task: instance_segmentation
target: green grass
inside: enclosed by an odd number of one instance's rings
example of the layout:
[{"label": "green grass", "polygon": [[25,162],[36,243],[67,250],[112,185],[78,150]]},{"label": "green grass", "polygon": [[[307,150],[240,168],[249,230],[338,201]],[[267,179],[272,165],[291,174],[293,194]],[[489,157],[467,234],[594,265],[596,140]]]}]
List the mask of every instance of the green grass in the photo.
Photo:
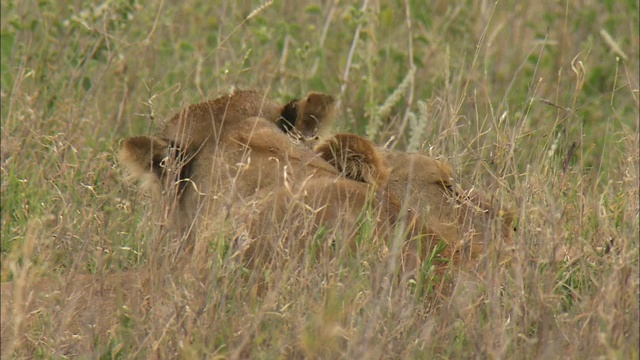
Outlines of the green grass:
[{"label": "green grass", "polygon": [[[639,26],[637,1],[563,2],[399,1],[351,2],[276,1],[262,9],[257,1],[187,1],[179,5],[120,0],[92,3],[43,0],[1,3],[1,221],[2,281],[17,279],[27,267],[37,274],[110,273],[144,266],[158,233],[147,216],[147,198],[125,181],[115,155],[122,137],[149,133],[177,108],[228,92],[232,87],[268,89],[273,97],[285,101],[315,89],[340,96],[340,117],[335,128],[369,135],[376,143],[409,149],[447,160],[460,180],[502,198],[518,215],[515,256],[509,265],[487,264],[485,276],[458,275],[452,295],[434,301],[424,282],[433,275],[426,268],[418,282],[424,289],[406,292],[384,283],[371,265],[380,260],[364,251],[355,263],[351,258],[297,268],[295,264],[282,264],[271,277],[272,290],[264,297],[251,292],[245,282],[258,281],[231,259],[223,238],[210,240],[215,253],[204,285],[190,278],[171,291],[176,322],[152,318],[124,321],[110,339],[97,339],[91,351],[104,358],[166,357],[313,358],[603,358],[639,359],[639,245]],[[18,358],[57,358],[65,354],[62,343],[49,328],[46,312],[15,350]]]}]

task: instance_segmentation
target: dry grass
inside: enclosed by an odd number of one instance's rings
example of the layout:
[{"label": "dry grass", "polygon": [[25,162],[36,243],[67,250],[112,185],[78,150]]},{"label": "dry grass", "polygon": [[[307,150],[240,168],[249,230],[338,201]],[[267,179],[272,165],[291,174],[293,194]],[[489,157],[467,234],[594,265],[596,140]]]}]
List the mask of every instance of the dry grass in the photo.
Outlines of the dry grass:
[{"label": "dry grass", "polygon": [[[148,5],[131,0],[86,4],[51,1],[2,2],[1,15],[1,102],[2,314],[17,331],[3,331],[3,353],[19,358],[57,358],[82,353],[92,357],[155,358],[595,358],[639,359],[639,325],[639,69],[638,2],[631,1],[507,2],[394,1],[344,2],[281,1],[269,3],[225,1]],[[511,206],[519,214],[514,260],[502,266],[489,249],[478,272],[448,274],[455,284],[452,294],[439,296],[435,289],[399,289],[387,284],[369,265],[380,260],[364,251],[362,257],[279,263],[266,277],[270,289],[265,295],[251,290],[256,277],[232,259],[224,238],[209,239],[214,254],[205,270],[183,271],[158,263],[167,237],[148,216],[146,198],[125,182],[114,155],[123,136],[148,133],[176,107],[222,94],[232,87],[270,89],[273,96],[284,101],[313,90],[341,95],[339,130],[366,133],[377,143],[416,150],[449,161],[462,182],[481,188]],[[120,320],[101,336],[99,331],[73,334],[73,323],[108,315]],[[126,308],[140,288],[148,289],[144,307]],[[32,313],[23,303],[31,297],[47,305]],[[74,300],[79,288],[97,289],[82,303]],[[116,278],[119,289],[105,288],[96,279]],[[41,279],[49,279],[39,293],[28,290]],[[42,300],[49,288],[64,290]]]}]

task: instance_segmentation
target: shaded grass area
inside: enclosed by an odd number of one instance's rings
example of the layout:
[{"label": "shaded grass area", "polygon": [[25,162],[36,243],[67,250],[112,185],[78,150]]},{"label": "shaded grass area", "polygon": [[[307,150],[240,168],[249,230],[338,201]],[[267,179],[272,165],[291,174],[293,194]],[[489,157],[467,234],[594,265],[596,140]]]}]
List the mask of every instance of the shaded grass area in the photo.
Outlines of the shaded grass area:
[{"label": "shaded grass area", "polygon": [[[147,214],[147,198],[125,181],[115,155],[122,137],[150,133],[177,107],[226,93],[231,87],[269,89],[272,97],[286,101],[312,90],[333,93],[341,99],[337,129],[365,134],[377,143],[427,154],[450,162],[459,180],[500,198],[516,212],[519,222],[513,261],[503,265],[488,251],[479,273],[448,275],[455,284],[451,294],[439,296],[434,289],[413,292],[385,285],[367,265],[381,260],[364,251],[362,258],[302,264],[284,262],[266,277],[271,289],[265,297],[251,291],[256,280],[225,251],[225,239],[211,239],[211,246],[219,256],[210,260],[210,270],[194,278],[159,268],[149,272],[155,301],[166,311],[151,317],[122,309],[120,325],[108,338],[96,338],[84,351],[115,357],[229,357],[245,358],[310,357],[331,358],[520,357],[531,358],[638,357],[639,330],[638,295],[639,128],[638,3],[633,1],[571,2],[557,3],[413,1],[341,2],[282,1],[271,3],[223,1],[146,4],[126,0],[99,3],[32,1],[2,3],[1,24],[1,135],[2,281],[28,284],[31,278],[50,277],[60,282],[83,280],[75,274],[105,274],[149,268],[149,255],[164,236]],[[64,313],[42,312],[27,336],[13,342],[17,357],[56,357],[73,352],[52,324],[64,322]]]}]

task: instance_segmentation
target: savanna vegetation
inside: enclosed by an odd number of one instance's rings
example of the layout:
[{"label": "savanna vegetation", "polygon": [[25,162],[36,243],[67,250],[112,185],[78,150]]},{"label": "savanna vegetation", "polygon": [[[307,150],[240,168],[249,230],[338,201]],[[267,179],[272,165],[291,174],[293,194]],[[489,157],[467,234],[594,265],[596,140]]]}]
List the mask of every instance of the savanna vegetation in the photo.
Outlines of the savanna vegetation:
[{"label": "savanna vegetation", "polygon": [[[11,358],[342,358],[353,359],[402,358],[597,358],[636,359],[640,358],[639,180],[639,5],[637,1],[423,1],[419,0],[337,1],[139,1],[135,0],[87,1],[30,0],[1,2],[1,243],[2,317],[11,316],[11,324],[3,324],[2,355]],[[422,153],[450,163],[458,182],[482,191],[514,211],[517,228],[509,261],[502,261],[490,248],[473,270],[450,268],[444,276],[431,272],[408,287],[400,287],[372,269],[377,256],[284,262],[268,270],[266,293],[252,288],[252,274],[229,249],[227,236],[208,239],[212,256],[202,277],[158,266],[168,245],[166,232],[151,215],[148,196],[127,180],[117,156],[122,138],[151,133],[179,107],[219,96],[235,88],[264,90],[283,103],[313,90],[336,95],[338,103],[337,131],[358,133],[383,146]],[[114,288],[128,289],[141,276],[150,286],[145,301],[162,303],[163,315],[143,314],[117,306],[118,324],[103,334],[66,332],[64,325],[74,320],[77,299],[54,298],[35,312],[23,305],[39,296],[30,287],[44,279],[55,286],[78,286],[120,274]],[[86,303],[96,317],[102,316],[101,304]],[[127,293],[112,300],[120,305]]]}]

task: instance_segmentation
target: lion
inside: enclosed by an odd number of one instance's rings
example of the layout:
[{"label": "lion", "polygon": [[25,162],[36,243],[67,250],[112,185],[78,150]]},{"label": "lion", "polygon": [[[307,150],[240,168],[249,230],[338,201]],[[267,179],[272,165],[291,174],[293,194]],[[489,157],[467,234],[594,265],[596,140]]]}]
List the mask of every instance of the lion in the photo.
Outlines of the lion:
[{"label": "lion", "polygon": [[[392,195],[402,197],[407,206],[420,210],[428,227],[446,242],[447,246],[441,255],[453,264],[463,264],[466,269],[473,269],[482,255],[493,240],[500,240],[505,244],[511,244],[513,240],[513,218],[510,212],[495,203],[491,203],[482,192],[475,190],[467,190],[453,180],[451,168],[447,164],[418,153],[408,153],[385,149],[381,151],[386,164],[392,166],[390,178],[385,189]],[[449,175],[447,179],[440,178],[443,171]]]},{"label": "lion", "polygon": [[[494,239],[501,239],[505,245],[513,244],[513,214],[491,201],[481,192],[476,190],[466,190],[454,180],[450,166],[443,162],[418,153],[410,153],[391,150],[376,146],[366,139],[358,135],[340,133],[323,138],[314,133],[310,133],[315,152],[348,178],[378,186],[391,196],[402,200],[403,206],[420,214],[431,234],[444,241],[445,246],[440,255],[448,264],[457,267],[461,264],[471,270]],[[432,247],[424,247],[418,256],[423,262]],[[328,129],[331,124],[320,124],[318,128]],[[326,122],[334,118],[325,118]]]},{"label": "lion", "polygon": [[[377,147],[367,140],[354,134],[339,134],[331,138],[325,135],[337,116],[333,96],[311,92],[305,98],[282,105],[268,99],[258,92],[241,91],[215,100],[187,107],[174,116],[155,137],[134,137],[125,141],[121,155],[122,162],[135,174],[154,179],[157,188],[161,182],[178,185],[172,187],[175,196],[165,196],[172,191],[164,191],[165,199],[177,199],[178,228],[199,229],[193,223],[205,218],[207,223],[216,223],[233,213],[243,216],[249,202],[258,210],[243,223],[251,225],[244,232],[243,239],[269,239],[266,235],[275,229],[284,230],[276,225],[291,213],[281,209],[297,204],[303,210],[307,205],[316,210],[307,230],[311,232],[320,227],[328,227],[342,234],[352,234],[353,225],[366,204],[374,199],[374,206],[380,210],[380,233],[389,233],[389,225],[397,221],[404,205],[409,214],[412,234],[427,235],[424,246],[415,242],[421,250],[418,257],[424,260],[432,249],[436,238],[447,244],[440,256],[451,264],[474,264],[492,237],[503,237],[510,241],[511,219],[508,212],[497,210],[477,191],[468,194],[453,181],[451,168],[445,163],[420,154],[401,153]],[[265,213],[281,214],[281,218],[265,220]],[[259,247],[270,241],[243,241]],[[267,252],[275,247],[266,245]],[[208,231],[216,226],[204,226]],[[324,195],[332,194],[337,200]],[[271,238],[278,239],[277,232]]]}]

